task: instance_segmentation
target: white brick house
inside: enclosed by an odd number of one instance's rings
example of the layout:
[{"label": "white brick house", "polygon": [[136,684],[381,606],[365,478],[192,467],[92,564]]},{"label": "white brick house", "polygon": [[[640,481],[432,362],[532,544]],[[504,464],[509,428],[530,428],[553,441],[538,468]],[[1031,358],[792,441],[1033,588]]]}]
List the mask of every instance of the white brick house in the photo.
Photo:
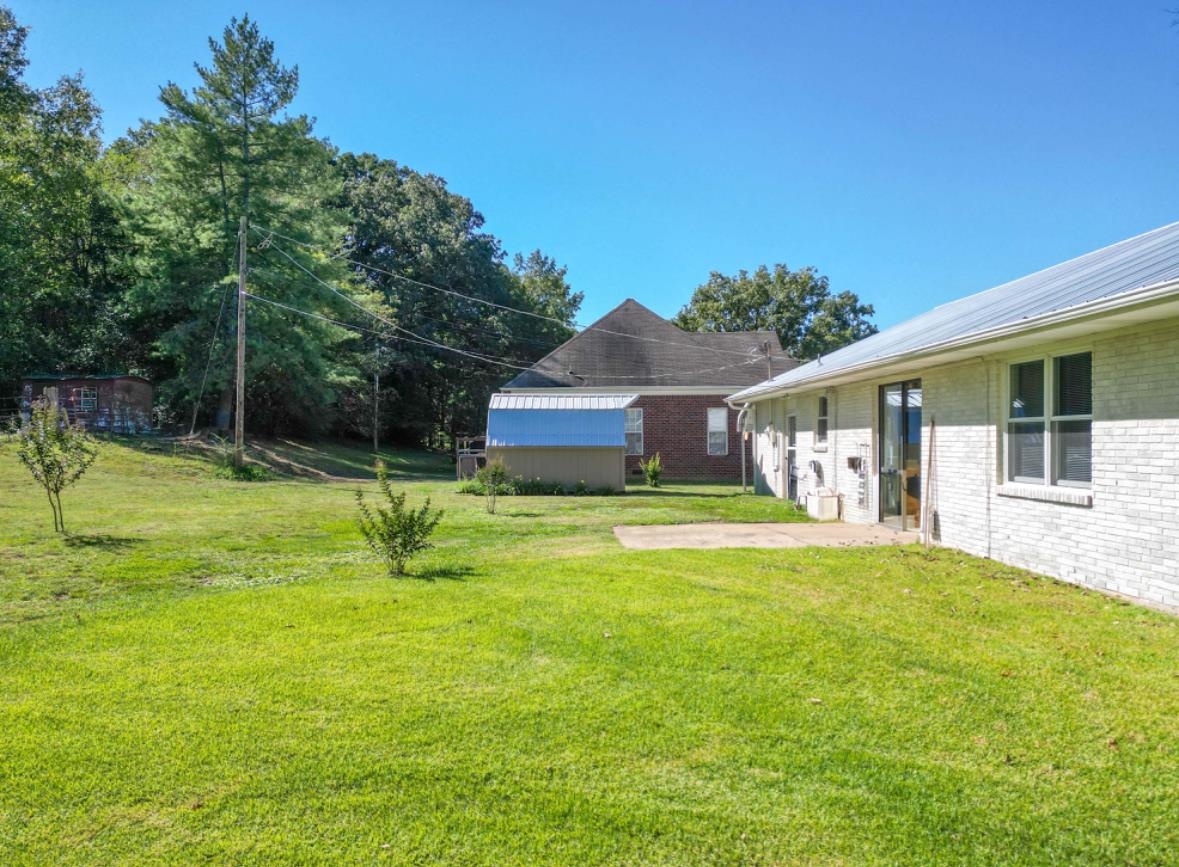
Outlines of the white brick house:
[{"label": "white brick house", "polygon": [[918,531],[927,540],[1077,583],[1161,604],[1179,607],[1179,222],[936,309],[728,398],[733,406],[746,408],[753,436],[757,490],[800,499],[823,488],[836,494],[844,521],[881,522]]}]

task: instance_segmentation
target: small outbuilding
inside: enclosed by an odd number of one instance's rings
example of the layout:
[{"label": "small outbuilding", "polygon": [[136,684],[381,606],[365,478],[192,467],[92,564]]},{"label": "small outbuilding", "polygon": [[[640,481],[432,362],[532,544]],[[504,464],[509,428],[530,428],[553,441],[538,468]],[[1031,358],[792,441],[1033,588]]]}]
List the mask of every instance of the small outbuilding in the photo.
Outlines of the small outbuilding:
[{"label": "small outbuilding", "polygon": [[527,394],[494,394],[491,399],[488,415],[486,455],[488,461],[502,459],[510,475],[562,484],[569,488],[583,483],[587,488],[610,488],[621,491],[625,489],[626,431],[626,410],[638,397],[632,394],[589,394],[567,395]]},{"label": "small outbuilding", "polygon": [[90,430],[132,434],[152,431],[153,389],[151,383],[143,377],[125,374],[30,374],[23,379],[20,402],[22,414],[27,414],[36,400],[50,401],[67,414],[70,420],[80,423]]}]

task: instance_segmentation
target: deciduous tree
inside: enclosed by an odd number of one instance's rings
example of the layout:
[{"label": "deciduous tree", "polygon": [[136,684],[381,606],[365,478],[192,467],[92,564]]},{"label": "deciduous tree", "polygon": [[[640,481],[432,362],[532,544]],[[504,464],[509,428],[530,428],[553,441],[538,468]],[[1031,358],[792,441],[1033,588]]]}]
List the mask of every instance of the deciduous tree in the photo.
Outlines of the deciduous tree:
[{"label": "deciduous tree", "polygon": [[828,279],[809,266],[793,271],[782,263],[771,269],[763,265],[752,272],[741,270],[733,277],[714,271],[706,282],[696,289],[689,303],[680,312],[673,322],[683,329],[699,331],[728,331],[772,330],[777,333],[784,351],[795,359],[810,360],[874,333],[877,328],[869,321],[874,312],[872,305],[862,303],[856,294],[848,291],[832,294]]}]

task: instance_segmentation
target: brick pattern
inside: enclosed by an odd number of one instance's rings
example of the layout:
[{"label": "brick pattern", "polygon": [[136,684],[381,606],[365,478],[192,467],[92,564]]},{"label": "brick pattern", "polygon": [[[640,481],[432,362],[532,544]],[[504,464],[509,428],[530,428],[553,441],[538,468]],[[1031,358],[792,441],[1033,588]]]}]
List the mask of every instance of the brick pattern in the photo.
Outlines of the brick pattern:
[{"label": "brick pattern", "polygon": [[[659,452],[663,465],[665,478],[677,479],[741,481],[741,442],[736,428],[737,412],[730,409],[728,413],[729,437],[727,456],[710,456],[708,452],[707,409],[725,407],[725,394],[710,395],[641,395],[631,407],[644,409],[644,461]],[[640,457],[628,455],[626,461],[628,479],[641,475],[639,464]],[[747,447],[748,473],[752,480],[752,453]]]},{"label": "brick pattern", "polygon": [[[1064,580],[1164,605],[1179,606],[1179,340],[1179,322],[1172,320],[1096,336],[1090,343],[1044,344],[1034,353],[1048,356],[1093,351],[1093,474],[1091,506],[1027,497],[1026,486],[1005,485],[1002,473],[1004,438],[1003,395],[1008,359],[978,360],[913,372],[922,379],[924,397],[922,459],[923,495],[930,505],[935,542]],[[878,482],[875,441],[877,381],[832,389],[831,431],[826,451],[815,451],[813,436],[817,392],[759,404],[757,416],[757,481],[759,488],[782,496],[782,484],[770,466],[767,424],[782,432],[787,413],[797,414],[801,494],[813,489],[816,479],[808,464],[814,459],[823,465],[825,483],[843,494],[846,521],[876,522]],[[845,460],[868,444],[867,506],[858,507],[857,479]],[[936,421],[931,455],[930,421]]]}]

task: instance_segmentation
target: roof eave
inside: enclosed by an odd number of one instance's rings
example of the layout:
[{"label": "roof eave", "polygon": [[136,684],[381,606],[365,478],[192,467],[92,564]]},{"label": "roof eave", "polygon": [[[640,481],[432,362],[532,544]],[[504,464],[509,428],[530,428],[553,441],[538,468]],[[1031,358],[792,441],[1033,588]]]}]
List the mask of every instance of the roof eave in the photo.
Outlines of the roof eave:
[{"label": "roof eave", "polygon": [[1026,332],[1040,330],[1135,307],[1148,306],[1170,300],[1179,293],[1179,278],[1047,313],[907,351],[878,357],[857,364],[840,367],[777,385],[771,381],[730,395],[726,400],[731,403],[750,403],[782,396],[837,379],[859,379],[861,375],[903,360],[919,360],[953,351],[994,342]]}]

